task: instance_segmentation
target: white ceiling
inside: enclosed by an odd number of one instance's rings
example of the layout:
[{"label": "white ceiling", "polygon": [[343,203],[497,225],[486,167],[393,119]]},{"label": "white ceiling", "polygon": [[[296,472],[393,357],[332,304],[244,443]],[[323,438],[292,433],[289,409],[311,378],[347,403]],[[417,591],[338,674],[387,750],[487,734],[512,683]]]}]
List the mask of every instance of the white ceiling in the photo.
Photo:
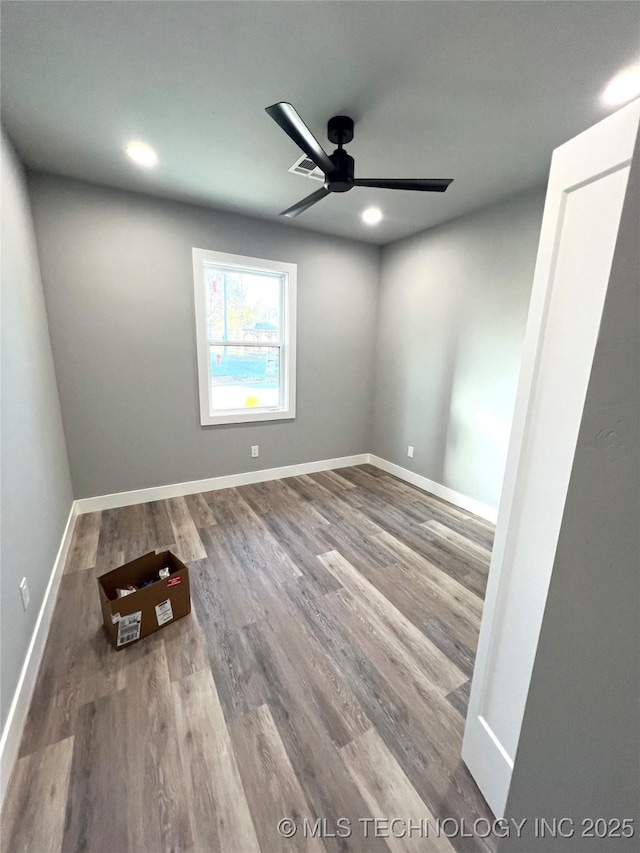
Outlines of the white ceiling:
[{"label": "white ceiling", "polygon": [[[444,195],[362,189],[330,196],[289,224],[385,244],[545,181],[552,149],[607,114],[597,98],[609,78],[639,57],[639,5],[635,2],[369,2],[268,2],[6,2],[2,3],[2,119],[27,166],[102,183],[276,219],[279,212],[318,188],[318,183],[286,172],[300,152],[263,110],[279,99],[292,102],[326,149],[326,121],[334,114],[348,114],[356,120],[355,139],[349,147],[359,177],[455,177],[455,181]],[[126,160],[122,146],[131,139],[143,139],[155,147],[161,160],[155,170],[145,173]],[[370,203],[382,207],[385,219],[373,229],[361,223],[359,214]]]}]

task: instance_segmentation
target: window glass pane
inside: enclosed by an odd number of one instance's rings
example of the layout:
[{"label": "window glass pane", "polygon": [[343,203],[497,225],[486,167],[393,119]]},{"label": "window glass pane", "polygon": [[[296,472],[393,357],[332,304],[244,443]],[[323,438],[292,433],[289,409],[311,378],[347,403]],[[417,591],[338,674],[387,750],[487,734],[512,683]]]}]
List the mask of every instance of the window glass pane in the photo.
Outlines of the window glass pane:
[{"label": "window glass pane", "polygon": [[265,407],[272,408],[281,406],[280,379],[280,347],[240,346],[210,346],[210,394],[212,412],[228,410],[248,410]]},{"label": "window glass pane", "polygon": [[251,341],[268,343],[280,341],[282,276],[205,266],[207,302],[207,331],[209,340]]},{"label": "window glass pane", "polygon": [[205,267],[207,326],[207,340],[219,340],[223,338],[224,331],[223,320],[223,308],[224,280],[223,275],[220,271],[210,267]]}]

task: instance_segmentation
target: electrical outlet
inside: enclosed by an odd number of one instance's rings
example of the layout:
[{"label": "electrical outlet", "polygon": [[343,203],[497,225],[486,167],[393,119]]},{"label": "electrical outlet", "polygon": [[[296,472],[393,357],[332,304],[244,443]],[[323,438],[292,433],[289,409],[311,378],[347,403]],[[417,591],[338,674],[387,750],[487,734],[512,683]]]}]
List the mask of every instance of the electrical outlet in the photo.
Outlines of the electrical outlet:
[{"label": "electrical outlet", "polygon": [[255,446],[251,446],[251,454],[252,458],[256,458],[259,457],[259,447],[260,446],[256,445]]},{"label": "electrical outlet", "polygon": [[27,578],[23,578],[19,586],[24,611],[26,611],[29,605],[30,601],[30,596],[27,582]]},{"label": "electrical outlet", "polygon": [[410,445],[409,444],[407,452],[407,456],[410,458],[413,458],[414,456],[414,447]]}]

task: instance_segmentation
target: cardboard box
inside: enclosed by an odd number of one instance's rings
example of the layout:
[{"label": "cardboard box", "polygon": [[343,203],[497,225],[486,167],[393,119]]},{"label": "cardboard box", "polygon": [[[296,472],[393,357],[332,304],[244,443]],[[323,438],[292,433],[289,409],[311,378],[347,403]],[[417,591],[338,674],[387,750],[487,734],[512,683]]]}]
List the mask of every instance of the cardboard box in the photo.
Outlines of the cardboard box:
[{"label": "cardboard box", "polygon": [[[98,577],[98,583],[105,627],[116,649],[123,648],[188,614],[191,609],[189,575],[187,566],[168,550],[158,554],[152,552]],[[158,577],[159,569],[169,567],[169,576],[142,588],[143,583]],[[117,588],[126,588],[131,585],[137,587],[136,591],[121,598],[117,598]]]}]

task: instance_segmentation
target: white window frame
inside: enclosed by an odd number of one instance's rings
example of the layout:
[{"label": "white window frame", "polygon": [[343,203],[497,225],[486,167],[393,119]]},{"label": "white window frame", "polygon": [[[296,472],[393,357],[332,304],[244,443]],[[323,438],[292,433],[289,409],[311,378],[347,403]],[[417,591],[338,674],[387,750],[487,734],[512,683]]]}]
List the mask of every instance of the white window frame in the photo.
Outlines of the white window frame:
[{"label": "white window frame", "polygon": [[[201,425],[206,426],[210,425],[270,421],[295,418],[296,390],[296,317],[297,265],[289,263],[232,254],[211,250],[192,248],[193,262],[195,315]],[[209,342],[207,332],[205,264],[258,273],[262,272],[277,273],[283,277],[280,339],[276,342],[264,342],[261,346],[276,346],[280,348],[280,384],[282,405],[278,407],[261,407],[253,409],[214,410],[210,393],[210,381]],[[237,343],[243,345],[248,343],[230,341],[226,345]]]}]

